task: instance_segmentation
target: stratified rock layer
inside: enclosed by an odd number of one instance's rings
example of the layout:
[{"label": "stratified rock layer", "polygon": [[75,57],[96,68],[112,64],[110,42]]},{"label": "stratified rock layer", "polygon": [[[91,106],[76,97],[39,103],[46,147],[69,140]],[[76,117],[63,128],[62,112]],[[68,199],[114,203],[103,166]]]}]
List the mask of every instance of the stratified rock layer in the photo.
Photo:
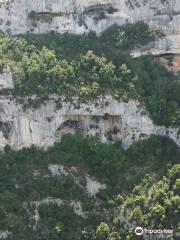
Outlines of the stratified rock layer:
[{"label": "stratified rock layer", "polygon": [[54,142],[59,141],[64,134],[71,133],[81,133],[87,137],[97,135],[101,138],[103,142],[112,142],[121,141],[124,148],[128,148],[132,143],[141,139],[148,138],[151,134],[167,136],[173,139],[180,147],[180,139],[178,135],[178,129],[167,128],[154,125],[152,121],[145,112],[138,102],[131,100],[128,103],[117,101],[110,96],[100,97],[83,104],[76,98],[69,102],[62,98],[60,99],[55,96],[51,96],[49,100],[46,101],[36,109],[30,107],[24,110],[23,105],[7,97],[1,97],[0,102],[0,149],[2,150],[7,148],[7,146],[14,149],[19,149],[33,145],[45,148],[54,144]]},{"label": "stratified rock layer", "polygon": [[[152,134],[166,135],[173,139],[180,147],[180,140],[178,134],[178,129],[168,128],[155,126],[149,117],[144,114],[144,110],[138,106],[140,104],[134,100],[127,103],[117,101],[108,96],[104,98],[100,98],[86,104],[79,104],[76,98],[73,103],[62,100],[60,104],[56,104],[58,98],[54,97],[36,109],[30,108],[23,111],[23,105],[19,104],[14,100],[10,100],[10,97],[2,97],[0,100],[0,147],[2,151],[7,145],[15,149],[19,149],[23,147],[28,147],[33,144],[37,146],[46,148],[61,139],[62,135],[68,133],[81,132],[86,136],[98,134],[104,142],[122,141],[123,146],[126,148],[133,142],[139,139],[147,137]],[[97,0],[14,0],[0,0],[0,31],[15,34],[30,32],[38,34],[52,31],[61,32],[72,32],[78,34],[93,30],[99,33],[109,26],[115,23],[120,25],[129,22],[133,23],[142,20],[149,24],[151,28],[164,32],[165,36],[155,42],[143,48],[133,51],[132,55],[136,57],[142,54],[151,53],[155,55],[170,54],[176,54],[177,58],[173,61],[176,68],[179,66],[180,42],[180,0]],[[11,73],[7,71],[0,74],[0,89],[12,88],[12,76],[6,76]],[[63,105],[58,110],[58,106]]]},{"label": "stratified rock layer", "polygon": [[160,52],[166,50],[179,52],[180,48],[179,36],[180,32],[180,0],[102,0],[24,0],[0,0],[0,31],[7,32],[14,34],[29,32],[38,33],[44,33],[52,31],[63,32],[84,33],[93,30],[99,33],[100,32],[109,26],[115,23],[122,24],[129,22],[133,23],[142,20],[149,24],[153,28],[164,32],[167,36],[151,47],[160,50],[156,50]]}]

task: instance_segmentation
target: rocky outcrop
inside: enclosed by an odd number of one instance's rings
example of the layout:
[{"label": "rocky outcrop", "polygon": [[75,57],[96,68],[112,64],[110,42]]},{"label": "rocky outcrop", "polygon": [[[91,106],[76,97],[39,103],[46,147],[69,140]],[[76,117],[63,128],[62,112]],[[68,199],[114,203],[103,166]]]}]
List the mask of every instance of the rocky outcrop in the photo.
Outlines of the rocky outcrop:
[{"label": "rocky outcrop", "polygon": [[0,231],[0,239],[7,239],[7,238],[10,234],[10,232],[6,231]]},{"label": "rocky outcrop", "polygon": [[96,180],[91,178],[88,176],[86,176],[87,186],[87,191],[90,196],[95,196],[100,190],[105,189],[106,189],[106,185],[105,184],[101,184],[101,183],[96,181]]},{"label": "rocky outcrop", "polygon": [[158,39],[154,42],[152,42],[146,46],[144,46],[138,49],[134,49],[131,53],[131,56],[135,58],[139,57],[140,56],[150,54],[156,57],[162,63],[166,65],[164,66],[167,66],[169,70],[178,71],[180,71],[180,31],[173,34],[171,32],[171,35],[166,35],[163,37],[159,39]]},{"label": "rocky outcrop", "polygon": [[15,34],[30,32],[38,34],[52,31],[61,32],[72,32],[77,34],[87,32],[91,30],[95,31],[99,33],[109,26],[115,23],[120,25],[129,22],[133,23],[142,20],[149,24],[150,27],[164,33],[164,37],[145,49],[141,50],[136,50],[133,54],[136,56],[144,53],[149,52],[155,55],[166,53],[180,53],[180,7],[179,0],[120,0],[58,0],[0,0],[0,31]]},{"label": "rocky outcrop", "polygon": [[37,33],[48,32],[52,30],[59,32],[69,31],[71,32],[80,33],[92,30],[99,32],[108,26],[114,23],[123,24],[126,22],[133,22],[143,20],[153,27],[164,31],[170,35],[179,33],[180,27],[179,23],[180,21],[180,9],[179,0],[122,0],[65,0],[8,0],[1,0],[0,7],[0,29],[5,32],[10,32],[14,34],[23,33],[29,31]]},{"label": "rocky outcrop", "polygon": [[133,54],[137,56],[147,52],[156,55],[167,53],[180,53],[180,4],[179,0],[121,0],[58,0],[0,0],[0,31],[15,34],[30,32],[37,34],[42,33],[46,33],[52,31],[61,32],[83,33],[92,30],[99,33],[109,26],[115,23],[120,25],[128,22],[133,23],[142,20],[146,22],[150,27],[162,33],[164,37],[148,46],[144,49],[136,50]]},{"label": "rocky outcrop", "polygon": [[5,67],[0,75],[0,90],[14,89],[12,88],[14,87],[12,74],[10,68],[11,67],[6,66],[8,67]]},{"label": "rocky outcrop", "polygon": [[148,116],[145,111],[145,110],[137,101],[131,100],[127,103],[118,101],[109,96],[102,96],[82,104],[76,97],[70,101],[66,101],[63,97],[59,98],[56,96],[50,96],[49,100],[46,101],[37,108],[35,109],[31,107],[24,109],[24,105],[27,99],[22,100],[23,103],[18,103],[10,97],[0,97],[0,149],[2,150],[10,148],[15,149],[19,149],[33,145],[45,148],[54,144],[54,142],[59,141],[64,134],[71,133],[81,133],[87,137],[97,135],[101,138],[103,142],[111,143],[112,142],[122,142],[123,148],[127,148],[134,142],[146,138],[152,134],[167,136],[173,139],[180,147],[180,141],[178,129],[156,126]]}]

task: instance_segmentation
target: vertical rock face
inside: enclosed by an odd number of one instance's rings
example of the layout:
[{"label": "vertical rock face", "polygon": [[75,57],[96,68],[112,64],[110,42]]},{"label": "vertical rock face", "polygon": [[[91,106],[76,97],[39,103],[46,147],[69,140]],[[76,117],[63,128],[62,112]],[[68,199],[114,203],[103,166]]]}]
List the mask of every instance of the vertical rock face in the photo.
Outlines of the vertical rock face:
[{"label": "vertical rock face", "polygon": [[110,96],[100,97],[92,101],[86,103],[80,103],[77,98],[70,102],[66,102],[64,98],[59,99],[55,96],[51,96],[49,100],[44,103],[36,109],[31,108],[24,110],[23,105],[7,98],[1,97],[0,102],[0,149],[3,150],[7,148],[7,146],[14,149],[19,149],[33,145],[45,148],[54,144],[55,141],[59,141],[64,134],[71,133],[81,133],[87,137],[97,135],[101,138],[103,142],[112,142],[121,141],[124,148],[128,147],[134,142],[146,138],[152,134],[168,136],[176,142],[180,147],[180,139],[178,135],[178,129],[167,128],[154,125],[150,118],[146,115],[144,110],[138,102],[132,100],[127,103],[117,101]]},{"label": "vertical rock face", "polygon": [[118,1],[113,1],[105,0],[101,1],[93,0],[65,0],[18,0],[3,0],[0,6],[0,15],[1,17],[0,22],[1,24],[0,29],[4,32],[11,32],[12,34],[23,33],[29,31],[36,33],[48,32],[52,30],[59,32],[70,31],[70,32],[79,33],[85,32],[95,27],[97,30],[105,27],[108,21],[104,21],[98,28],[94,22],[93,17],[97,15],[101,11],[105,11],[109,15],[114,15],[107,12],[110,10],[111,12],[115,11],[114,6],[116,6]]},{"label": "vertical rock face", "polygon": [[46,33],[51,31],[55,31],[60,33],[64,32],[81,33],[88,32],[91,30],[95,31],[99,33],[109,26],[115,23],[120,25],[128,22],[133,23],[142,20],[149,24],[151,28],[156,29],[165,33],[165,37],[151,46],[149,46],[152,53],[167,52],[180,53],[180,4],[179,0],[65,0],[0,0],[0,31],[15,34],[30,32],[37,34],[42,33]]},{"label": "vertical rock face", "polygon": [[[154,43],[145,50],[155,55],[163,53],[180,53],[180,4],[179,0],[65,0],[0,0],[0,31],[15,34],[30,32],[37,34],[53,31],[61,33],[66,32],[70,32],[78,34],[91,31],[92,30],[99,33],[109,26],[115,23],[121,25],[127,22],[133,23],[141,20],[146,22],[152,28],[164,32],[165,36],[160,40]],[[138,52],[135,53],[137,56]]]},{"label": "vertical rock face", "polygon": [[116,22],[123,25],[126,21],[133,22],[143,20],[147,22],[154,27],[161,28],[167,32],[176,32],[180,30],[180,14],[179,16],[180,7],[179,0],[111,0],[34,0],[1,0],[0,5],[0,29],[3,31],[9,31],[15,34],[30,31],[38,33],[54,30],[59,32],[68,31],[79,33],[91,30],[100,31],[109,25]]},{"label": "vertical rock face", "polygon": [[[130,100],[128,103],[118,102],[107,95],[105,98],[95,100],[86,104],[79,104],[75,98],[73,104],[62,99],[61,103],[62,107],[58,109],[56,102],[56,97],[52,98],[37,109],[30,109],[24,110],[23,105],[19,104],[7,97],[1,97],[0,102],[0,149],[2,150],[7,146],[17,149],[34,145],[45,148],[51,145],[56,141],[60,140],[63,135],[67,133],[81,132],[86,136],[90,136],[98,134],[104,142],[122,141],[123,146],[126,148],[132,143],[142,138],[145,138],[152,134],[166,135],[173,139],[180,147],[180,140],[178,134],[178,129],[167,129],[164,127],[155,126],[149,117],[143,113],[143,108],[139,108],[139,103]],[[0,0],[0,31],[13,34],[17,34],[29,32],[36,33],[46,33],[50,31],[63,32],[84,33],[93,30],[99,33],[107,27],[115,23],[120,24],[142,20],[149,24],[153,28],[164,32],[166,37],[148,46],[144,49],[138,50],[132,54],[135,56],[149,51],[154,54],[176,53],[180,53],[180,0],[85,0]],[[9,68],[5,68],[0,75],[0,90],[13,88],[12,75]],[[178,58],[174,64],[179,64]]]},{"label": "vertical rock face", "polygon": [[14,87],[13,83],[12,74],[10,69],[7,65],[7,67],[5,67],[0,75],[0,90],[8,89],[12,89]]}]

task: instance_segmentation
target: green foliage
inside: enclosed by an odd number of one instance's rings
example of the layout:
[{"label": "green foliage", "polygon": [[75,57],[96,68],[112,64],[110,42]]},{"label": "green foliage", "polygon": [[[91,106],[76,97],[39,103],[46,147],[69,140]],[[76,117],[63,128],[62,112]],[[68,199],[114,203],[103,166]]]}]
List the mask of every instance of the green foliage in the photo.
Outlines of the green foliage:
[{"label": "green foliage", "polygon": [[108,41],[109,44],[111,40],[112,41],[114,42],[110,44],[111,46],[114,45],[118,47],[122,48],[122,50],[129,50],[133,49],[137,47],[140,47],[154,40],[155,40],[154,32],[153,34],[149,29],[148,25],[143,22],[137,22],[139,23],[131,24],[128,23],[121,27],[115,25],[104,31],[101,37],[102,40]]},{"label": "green foliage", "polygon": [[109,226],[105,223],[101,223],[97,228],[96,232],[97,240],[106,240],[110,232],[110,230]]},{"label": "green foliage", "polygon": [[[113,221],[107,224],[111,225],[111,228],[108,232],[108,234],[115,232],[120,235],[124,239],[140,239],[135,234],[134,230],[136,226],[140,226],[147,229],[172,229],[175,233],[178,232],[178,224],[180,220],[180,211],[179,207],[180,201],[180,196],[176,194],[171,184],[171,173],[175,171],[177,173],[176,177],[178,177],[180,173],[179,168],[180,164],[176,164],[166,172],[166,176],[163,176],[159,182],[154,178],[148,177],[150,176],[145,176],[144,180],[140,184],[136,186],[132,194],[125,197],[120,209],[116,209]],[[163,239],[179,239],[172,236],[168,236],[168,234],[163,236]],[[95,239],[99,240],[98,234]],[[159,239],[158,235],[155,236]],[[175,179],[176,182],[179,179]]]},{"label": "green foliage", "polygon": [[[145,140],[135,144],[125,152],[115,145],[109,145],[101,143],[97,137],[86,139],[79,135],[68,135],[63,137],[61,142],[50,148],[45,152],[34,147],[16,152],[10,150],[5,154],[0,154],[0,220],[1,230],[7,230],[13,233],[13,239],[23,240],[40,239],[50,239],[54,240],[58,239],[69,240],[75,239],[79,240],[96,239],[112,239],[119,240],[121,235],[124,236],[119,230],[112,227],[111,218],[111,209],[119,207],[126,211],[122,214],[131,213],[128,217],[128,221],[133,221],[144,224],[155,222],[164,226],[176,223],[178,217],[179,195],[178,197],[179,187],[180,169],[178,164],[180,157],[178,148],[173,142],[165,138],[152,136],[149,140]],[[106,183],[107,189],[101,191],[97,194],[96,199],[89,196],[85,190],[86,186],[86,180],[85,175],[93,176],[101,182]],[[67,175],[51,176],[48,168],[49,164],[60,164],[71,172]],[[75,214],[70,204],[72,200],[81,202],[83,211],[88,212],[88,217],[85,219]],[[35,204],[47,198],[56,199],[61,199],[64,201],[62,205],[48,203]],[[33,228],[35,222],[30,215],[34,213],[37,205],[40,217],[35,230]],[[168,171],[167,177],[162,178],[169,166],[173,166]],[[152,172],[156,178],[152,178],[144,174]],[[103,210],[105,207],[109,214],[104,214]],[[76,168],[78,172],[71,170],[72,166]],[[99,223],[107,221],[107,226]],[[157,183],[157,179],[163,179]],[[97,231],[93,231],[98,226]],[[131,195],[128,194],[132,191]]]},{"label": "green foliage", "polygon": [[[67,33],[63,34],[59,34],[52,32],[48,34],[35,35],[31,34],[21,36],[26,39],[30,45],[32,44],[36,46],[40,49],[44,46],[56,52],[58,58],[71,60],[78,57],[82,54],[84,55],[89,50],[94,50],[95,54],[100,55],[105,54],[108,58],[108,60],[114,59],[118,54],[121,59],[122,55],[121,51],[125,52],[140,46],[145,45],[150,42],[154,40],[155,34],[149,30],[148,25],[142,22],[138,22],[134,24],[126,24],[123,26],[114,25],[110,27],[101,34],[101,36],[97,36],[95,32],[91,32],[87,34],[79,35],[71,34]],[[124,40],[121,45],[119,45],[120,39],[123,34]],[[104,14],[100,13],[97,17],[104,18]]]},{"label": "green foliage", "polygon": [[95,97],[100,94],[110,94],[116,98],[128,101],[130,98],[137,99],[145,104],[147,109],[155,123],[166,125],[180,125],[180,82],[178,77],[169,72],[161,65],[154,61],[152,57],[148,56],[141,57],[138,59],[132,59],[130,55],[130,50],[146,44],[154,39],[154,35],[145,23],[139,22],[135,24],[127,24],[123,26],[113,26],[104,31],[100,37],[93,32],[79,36],[71,34],[57,34],[53,33],[41,35],[34,35],[28,34],[23,36],[13,37],[6,35],[1,35],[0,40],[0,71],[4,65],[8,65],[12,68],[15,88],[14,94],[35,94],[39,95],[43,98],[48,96],[51,93],[63,94],[68,96],[77,95],[83,98]]},{"label": "green foliage", "polygon": [[[133,224],[155,228],[176,228],[179,220],[180,167],[178,163],[180,158],[179,150],[175,143],[167,138],[152,136],[147,140],[139,141],[125,151],[116,145],[102,144],[98,137],[85,139],[80,135],[68,135],[63,137],[61,142],[44,152],[33,147],[16,152],[10,150],[5,154],[0,154],[0,225],[2,230],[12,232],[8,240],[36,240],[41,239],[56,240],[105,240],[136,239],[133,230],[129,227]],[[13,93],[18,95],[37,94],[43,99],[51,93],[70,95],[77,95],[83,98],[95,97],[100,94],[110,94],[116,98],[127,101],[131,98],[136,99],[145,104],[146,108],[154,121],[159,124],[170,125],[180,125],[180,82],[178,77],[169,72],[161,65],[154,61],[151,56],[146,56],[135,59],[130,58],[130,50],[146,44],[154,39],[154,34],[150,32],[146,24],[141,22],[134,24],[127,24],[123,26],[112,26],[99,36],[92,32],[86,35],[60,34],[29,35],[14,37],[6,35],[0,35],[0,73],[7,64],[12,69],[15,88]],[[86,184],[86,174],[93,176],[101,182],[105,183],[107,188],[99,192],[95,198],[89,196],[85,190]],[[68,169],[75,167],[78,171],[65,176],[50,176],[48,164],[62,164]],[[83,210],[88,213],[88,217],[85,219],[75,214],[71,204],[72,200],[81,202]],[[63,204],[36,204],[47,197],[63,200]],[[39,210],[40,219],[35,227],[32,217],[33,212]],[[36,16],[32,14],[31,19],[37,21],[48,20],[49,16]],[[106,17],[100,14],[99,18]]]}]

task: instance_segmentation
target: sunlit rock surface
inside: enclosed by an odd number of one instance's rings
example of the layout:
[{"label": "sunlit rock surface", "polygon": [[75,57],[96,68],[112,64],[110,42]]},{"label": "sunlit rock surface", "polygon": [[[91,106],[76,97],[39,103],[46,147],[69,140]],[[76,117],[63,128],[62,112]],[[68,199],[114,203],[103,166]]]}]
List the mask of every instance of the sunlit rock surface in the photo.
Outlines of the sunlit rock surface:
[{"label": "sunlit rock surface", "polygon": [[0,31],[13,34],[17,34],[29,32],[37,34],[53,31],[61,33],[66,32],[70,32],[78,34],[91,31],[95,31],[99,33],[112,24],[117,24],[121,25],[128,22],[133,23],[142,20],[148,24],[151,28],[163,33],[163,37],[154,42],[142,49],[137,49],[131,54],[136,57],[143,54],[150,53],[154,55],[161,55],[167,53],[180,54],[180,0],[65,0],[0,0]]},{"label": "sunlit rock surface", "polygon": [[[122,24],[126,22],[133,22],[143,20],[152,26],[165,31],[170,34],[175,34],[179,32],[180,28],[180,4],[179,0],[112,0],[34,0],[1,0],[0,5],[0,17],[1,15],[0,24],[0,30],[11,32],[15,34],[30,31],[38,33],[43,32],[54,30],[59,32],[68,31],[79,33],[91,30],[89,29],[99,32],[108,26],[114,23]],[[99,16],[103,11],[104,15]]]},{"label": "sunlit rock surface", "polygon": [[[58,99],[51,99],[36,109],[30,108],[24,109],[22,105],[13,100],[8,97],[1,97],[0,102],[0,147],[2,151],[7,145],[15,149],[19,149],[23,147],[28,147],[33,144],[37,146],[46,148],[52,145],[55,141],[59,141],[64,134],[68,133],[81,132],[86,136],[90,136],[98,134],[103,142],[110,142],[121,141],[125,149],[135,141],[147,137],[152,134],[166,135],[173,139],[180,147],[180,140],[178,136],[178,129],[167,129],[164,127],[155,126],[149,117],[144,114],[144,109],[140,107],[136,101],[130,101],[127,103],[117,101],[108,96],[105,98],[101,98],[85,104],[79,104],[75,98],[71,103],[61,99],[59,104],[56,103]],[[149,24],[150,27],[163,32],[163,37],[148,45],[140,49],[136,49],[131,53],[135,57],[147,53],[151,53],[155,55],[169,54],[180,54],[180,0],[112,0],[41,0],[0,0],[0,31],[15,34],[30,32],[37,34],[53,31],[60,32],[70,32],[79,34],[93,30],[99,33],[109,26],[115,23],[120,25],[129,22],[133,23],[142,20]],[[9,70],[5,69],[0,75],[0,90],[12,88],[12,77]],[[175,67],[179,67],[179,55],[176,55],[174,62]]]},{"label": "sunlit rock surface", "polygon": [[152,134],[167,136],[172,139],[180,146],[179,130],[171,128],[168,129],[162,126],[155,126],[144,110],[137,101],[131,100],[127,103],[115,100],[110,96],[100,97],[96,99],[82,103],[75,98],[70,101],[66,101],[63,97],[59,99],[55,96],[50,96],[50,99],[46,101],[37,108],[35,109],[30,106],[26,109],[24,109],[25,98],[22,105],[10,97],[0,97],[0,149],[2,150],[8,147],[15,149],[19,149],[33,145],[40,147],[46,148],[53,145],[55,141],[60,141],[63,135],[69,133],[81,133],[86,137],[98,135],[103,141],[108,143],[115,142],[122,142],[123,148],[128,148],[132,143],[141,139],[147,138]]},{"label": "sunlit rock surface", "polygon": [[14,87],[12,74],[10,69],[8,66],[4,68],[2,72],[1,74],[0,72],[0,90],[9,89],[13,89],[13,87]]}]

